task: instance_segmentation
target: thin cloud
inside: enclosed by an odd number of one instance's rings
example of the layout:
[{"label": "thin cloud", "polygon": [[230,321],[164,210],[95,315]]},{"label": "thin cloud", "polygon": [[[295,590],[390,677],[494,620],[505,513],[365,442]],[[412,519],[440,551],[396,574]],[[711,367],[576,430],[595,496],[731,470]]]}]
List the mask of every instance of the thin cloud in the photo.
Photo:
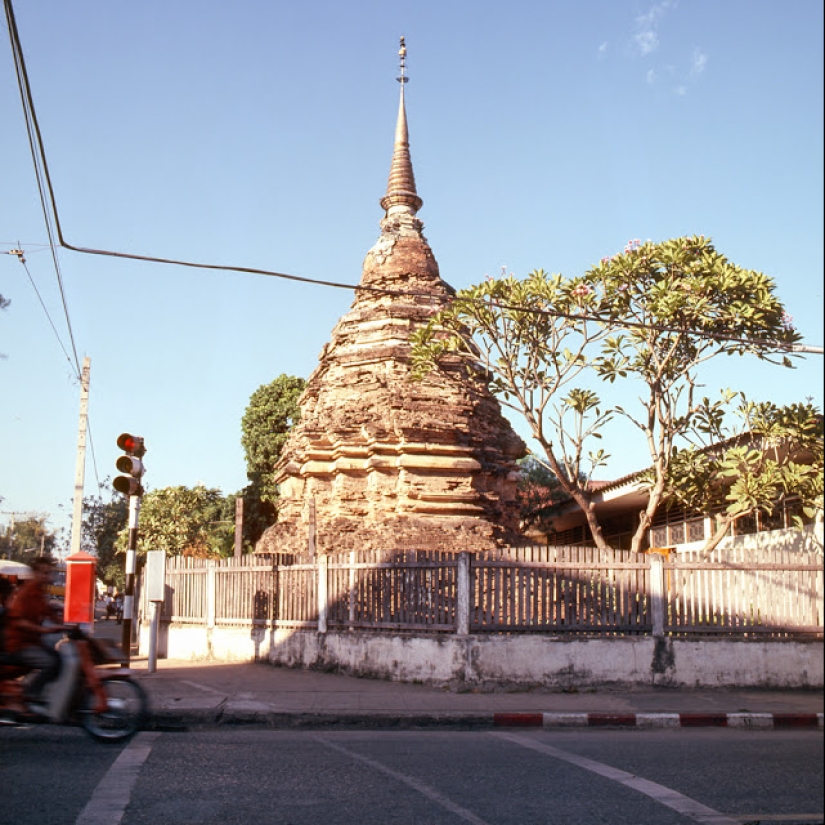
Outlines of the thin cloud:
[{"label": "thin cloud", "polygon": [[636,31],[632,39],[642,56],[646,56],[656,50],[659,45],[659,40],[657,30],[659,23],[666,12],[676,7],[676,0],[661,0],[661,2],[654,3],[647,12],[636,17],[635,24]]},{"label": "thin cloud", "polygon": [[599,45],[597,51],[599,56],[605,55],[608,49],[608,42],[606,41]]},{"label": "thin cloud", "polygon": [[702,53],[700,49],[695,47],[692,56],[692,63],[690,71],[691,77],[697,77],[702,74],[706,67],[708,58],[706,54]]},{"label": "thin cloud", "polygon": [[658,36],[655,31],[650,30],[638,33],[633,38],[642,56],[646,56],[656,50],[659,44]]}]

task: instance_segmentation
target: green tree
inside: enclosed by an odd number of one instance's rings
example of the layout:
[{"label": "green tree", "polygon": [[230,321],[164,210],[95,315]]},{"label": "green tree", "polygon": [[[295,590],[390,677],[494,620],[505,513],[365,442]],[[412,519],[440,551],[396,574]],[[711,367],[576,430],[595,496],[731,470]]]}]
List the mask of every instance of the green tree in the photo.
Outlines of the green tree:
[{"label": "green tree", "polygon": [[[232,555],[234,547],[234,512],[230,513],[228,499],[223,496],[220,490],[198,486],[191,489],[184,486],[174,486],[151,491],[144,495],[141,502],[137,546],[137,553],[142,556],[149,550],[163,550],[168,555],[183,555],[201,557],[224,557]],[[128,543],[128,530],[124,528],[119,535],[116,546],[119,552],[125,551]]]},{"label": "green tree", "polygon": [[247,464],[247,475],[253,488],[257,490],[261,501],[274,503],[277,498],[274,480],[274,469],[291,428],[298,420],[300,413],[298,400],[306,385],[305,379],[281,374],[269,384],[261,386],[253,393],[242,420],[242,442]]},{"label": "green tree", "polygon": [[291,429],[299,419],[300,411],[298,400],[306,385],[305,379],[282,374],[270,383],[259,387],[252,395],[242,420],[242,444],[245,454],[249,484],[240,494],[244,499],[244,547],[253,547],[266,528],[275,522],[277,517],[277,493],[274,477],[274,469]]},{"label": "green tree", "polygon": [[738,408],[739,427],[727,428],[716,413],[717,407],[704,398],[701,416],[705,425],[696,428],[697,435],[705,437],[689,447],[678,451],[671,457],[664,492],[664,503],[676,503],[714,519],[714,532],[703,548],[707,553],[716,547],[737,520],[760,513],[770,517],[785,497],[797,497],[803,512],[794,517],[798,526],[823,514],[823,421],[820,411],[811,404],[796,404],[780,407],[768,402],[757,404],[743,399]]},{"label": "green tree", "polygon": [[588,354],[609,332],[590,317],[601,308],[594,290],[581,279],[569,279],[537,269],[522,280],[506,273],[458,292],[451,302],[411,336],[413,377],[422,377],[434,368],[455,381],[485,379],[502,405],[523,416],[550,469],[566,494],[580,505],[598,545],[605,546],[591,503],[591,481],[594,473],[605,464],[608,457],[602,449],[588,450],[588,445],[601,438],[600,430],[613,413],[602,409],[598,395],[591,390],[571,385],[585,380],[589,364]]},{"label": "green tree", "polygon": [[[791,366],[786,354],[799,337],[791,327],[772,280],[764,274],[729,263],[705,237],[689,237],[659,243],[631,241],[621,254],[605,259],[582,276],[570,279],[535,271],[522,281],[508,275],[459,292],[454,300],[413,336],[413,359],[418,376],[435,368],[457,376],[456,363],[486,374],[499,401],[522,414],[562,488],[582,509],[597,547],[607,547],[593,504],[592,474],[610,458],[602,448],[592,449],[607,421],[619,415],[639,430],[651,461],[648,501],[630,545],[640,551],[654,514],[663,500],[672,456],[701,421],[701,406],[695,398],[699,366],[721,355],[747,354]],[[640,410],[604,405],[596,388],[627,378],[641,389]]]},{"label": "green tree", "polygon": [[108,478],[99,485],[99,495],[85,497],[83,501],[83,514],[81,530],[81,544],[83,550],[97,557],[96,576],[107,584],[122,590],[125,586],[125,559],[123,555],[118,555],[118,540],[122,532],[126,530],[128,521],[128,499],[113,492]]},{"label": "green tree", "polygon": [[8,525],[0,538],[0,557],[25,563],[30,563],[35,556],[40,555],[42,551],[47,554],[54,554],[57,546],[57,535],[46,527],[47,517],[42,515],[30,515],[25,518],[14,521],[13,525]]},{"label": "green tree", "polygon": [[537,456],[529,455],[519,462],[521,475],[517,487],[517,499],[519,506],[521,527],[525,530],[535,527],[546,533],[552,529],[552,518],[558,514],[560,505],[570,499],[556,477],[548,467]]}]

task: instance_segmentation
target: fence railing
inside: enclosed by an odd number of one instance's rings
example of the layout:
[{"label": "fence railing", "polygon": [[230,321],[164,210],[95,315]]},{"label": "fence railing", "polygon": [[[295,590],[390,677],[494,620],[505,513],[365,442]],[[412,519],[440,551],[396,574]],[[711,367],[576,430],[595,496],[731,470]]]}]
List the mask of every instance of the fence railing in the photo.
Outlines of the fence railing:
[{"label": "fence railing", "polygon": [[182,624],[259,626],[327,630],[385,630],[401,632],[598,634],[719,635],[793,637],[823,635],[823,560],[813,551],[742,548],[716,552],[707,559],[687,552],[669,556],[598,550],[594,548],[530,546],[483,554],[365,551],[278,563],[277,557],[251,556],[212,561],[175,557],[167,559],[166,595],[161,618]]}]

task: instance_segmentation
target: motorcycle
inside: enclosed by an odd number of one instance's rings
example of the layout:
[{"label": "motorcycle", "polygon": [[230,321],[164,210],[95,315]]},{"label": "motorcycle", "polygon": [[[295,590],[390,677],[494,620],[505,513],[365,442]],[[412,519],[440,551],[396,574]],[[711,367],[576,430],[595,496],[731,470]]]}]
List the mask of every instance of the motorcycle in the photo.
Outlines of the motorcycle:
[{"label": "motorcycle", "polygon": [[114,742],[125,740],[142,727],[148,710],[148,701],[145,691],[132,677],[129,669],[120,666],[120,657],[100,641],[87,634],[79,627],[73,627],[56,646],[60,659],[60,669],[57,677],[44,687],[42,698],[39,702],[26,702],[23,687],[23,678],[30,670],[15,662],[13,655],[0,658],[0,722],[13,723],[25,722],[79,725],[97,741]]}]

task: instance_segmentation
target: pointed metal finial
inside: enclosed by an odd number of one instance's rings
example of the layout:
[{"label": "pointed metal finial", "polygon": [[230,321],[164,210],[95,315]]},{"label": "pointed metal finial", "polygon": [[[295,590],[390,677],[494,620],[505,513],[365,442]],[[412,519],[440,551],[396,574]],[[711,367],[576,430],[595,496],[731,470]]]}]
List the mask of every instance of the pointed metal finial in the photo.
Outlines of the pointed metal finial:
[{"label": "pointed metal finial", "polygon": [[400,75],[396,78],[398,82],[402,84],[402,88],[404,83],[408,82],[408,79],[405,74],[405,64],[406,52],[405,37],[401,35],[400,40],[399,56],[400,64]]},{"label": "pointed metal finial", "polygon": [[400,41],[400,75],[397,79],[401,85],[393,154],[387,190],[380,202],[388,215],[409,214],[414,216],[423,203],[417,194],[409,149],[409,141],[404,98],[404,85],[408,79],[405,74],[406,68],[405,62],[406,54],[405,38],[401,36]]}]

